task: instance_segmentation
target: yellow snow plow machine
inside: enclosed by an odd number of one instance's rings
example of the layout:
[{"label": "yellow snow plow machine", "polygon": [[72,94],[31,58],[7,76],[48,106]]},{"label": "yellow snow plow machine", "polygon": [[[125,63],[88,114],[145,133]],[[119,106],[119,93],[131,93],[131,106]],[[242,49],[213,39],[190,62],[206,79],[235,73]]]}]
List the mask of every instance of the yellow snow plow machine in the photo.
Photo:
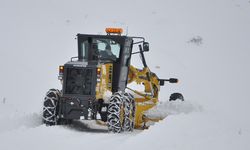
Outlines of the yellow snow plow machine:
[{"label": "yellow snow plow machine", "polygon": [[[58,78],[62,84],[62,90],[51,89],[47,92],[44,99],[43,114],[43,122],[47,125],[68,124],[77,119],[90,120],[96,120],[107,125],[109,131],[117,133],[125,131],[133,131],[134,128],[141,129],[149,128],[149,122],[156,122],[164,118],[156,116],[149,116],[144,113],[153,108],[157,105],[160,86],[164,86],[164,82],[176,83],[179,81],[175,78],[165,79],[159,79],[155,73],[151,72],[146,63],[144,52],[149,52],[149,43],[142,37],[122,36],[122,28],[106,28],[107,35],[77,34],[78,48],[78,57],[72,57],[70,61],[59,67],[59,74]],[[130,64],[131,59],[136,54],[140,55],[144,67],[140,69],[136,68]],[[144,86],[144,91],[138,91],[127,86],[131,83],[135,83]],[[183,96],[179,93],[175,93],[170,96],[170,100],[183,99]],[[136,45],[138,46],[138,50],[134,50]]]}]

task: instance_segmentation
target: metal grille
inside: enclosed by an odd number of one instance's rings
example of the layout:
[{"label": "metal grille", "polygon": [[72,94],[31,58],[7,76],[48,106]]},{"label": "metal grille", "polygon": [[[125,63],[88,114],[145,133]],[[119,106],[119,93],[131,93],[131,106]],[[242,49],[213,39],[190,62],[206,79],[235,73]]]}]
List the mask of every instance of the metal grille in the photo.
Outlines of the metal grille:
[{"label": "metal grille", "polygon": [[92,69],[86,68],[67,68],[66,73],[66,83],[65,94],[74,94],[87,95],[91,95],[92,93],[91,89],[92,85]]}]

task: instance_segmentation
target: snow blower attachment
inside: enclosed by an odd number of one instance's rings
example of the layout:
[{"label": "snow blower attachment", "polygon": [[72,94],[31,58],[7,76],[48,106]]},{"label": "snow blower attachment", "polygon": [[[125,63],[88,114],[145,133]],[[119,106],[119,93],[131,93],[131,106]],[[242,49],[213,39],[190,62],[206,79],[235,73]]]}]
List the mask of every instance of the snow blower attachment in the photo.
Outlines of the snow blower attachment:
[{"label": "snow blower attachment", "polygon": [[[158,101],[158,95],[160,90],[160,86],[164,86],[164,82],[176,83],[179,81],[173,78],[169,79],[159,79],[155,73],[151,72],[145,61],[144,52],[149,52],[149,43],[147,43],[143,37],[136,37],[122,36],[122,29],[118,28],[106,28],[107,35],[99,35],[77,34],[78,46],[78,57],[72,57],[70,61],[59,67],[59,74],[58,78],[62,84],[62,90],[51,89],[47,93],[44,101],[43,116],[43,120],[46,125],[52,125],[70,123],[73,119],[95,120],[107,124],[109,132],[133,131],[134,128],[144,129],[149,127],[150,123],[148,122],[156,122],[165,118],[157,117],[148,117],[145,112],[157,105]],[[144,67],[141,69],[136,68],[130,64],[131,56],[139,53]],[[126,85],[135,81],[136,83],[144,86],[144,91],[142,92],[130,88]],[[132,52],[134,45],[138,45],[139,49],[137,52]]]}]

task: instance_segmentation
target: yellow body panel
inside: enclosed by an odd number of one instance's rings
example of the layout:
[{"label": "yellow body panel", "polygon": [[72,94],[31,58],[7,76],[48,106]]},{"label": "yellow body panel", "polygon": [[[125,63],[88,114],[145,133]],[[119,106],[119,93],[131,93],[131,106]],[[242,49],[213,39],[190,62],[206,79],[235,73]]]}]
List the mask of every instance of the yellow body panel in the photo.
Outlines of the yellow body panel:
[{"label": "yellow body panel", "polygon": [[96,98],[97,100],[104,99],[104,95],[107,90],[110,91],[111,91],[112,87],[112,78],[113,68],[113,64],[109,63],[111,64],[103,64],[98,66],[101,70],[100,75],[98,77],[96,88]]}]

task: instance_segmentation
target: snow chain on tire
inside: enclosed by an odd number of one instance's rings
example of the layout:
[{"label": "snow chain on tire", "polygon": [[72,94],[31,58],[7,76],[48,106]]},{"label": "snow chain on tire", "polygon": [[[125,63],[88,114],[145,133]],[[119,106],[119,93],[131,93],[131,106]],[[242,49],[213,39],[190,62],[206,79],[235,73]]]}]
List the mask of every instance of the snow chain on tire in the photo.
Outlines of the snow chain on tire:
[{"label": "snow chain on tire", "polygon": [[125,111],[122,112],[121,110],[124,108],[124,104],[122,98],[122,94],[121,92],[117,92],[110,98],[110,102],[108,108],[108,114],[107,118],[108,124],[108,129],[110,132],[119,133],[123,130],[123,126],[124,120],[122,119],[125,119],[120,117],[124,115],[125,114],[121,114]]},{"label": "snow chain on tire", "polygon": [[44,99],[43,116],[43,122],[47,125],[56,125],[57,123],[57,108],[59,99],[61,95],[61,92],[58,90],[54,89],[50,89],[46,94],[45,98]]},{"label": "snow chain on tire", "polygon": [[124,127],[124,131],[133,131],[134,127],[135,110],[135,103],[134,96],[132,94],[128,93],[124,93],[125,110],[125,114]]},{"label": "snow chain on tire", "polygon": [[107,119],[108,125],[108,129],[110,132],[119,133],[123,131],[132,131],[134,127],[134,115],[135,110],[134,99],[132,95],[127,93],[123,94],[122,92],[117,92],[110,98],[110,102],[108,108],[108,115]]}]

